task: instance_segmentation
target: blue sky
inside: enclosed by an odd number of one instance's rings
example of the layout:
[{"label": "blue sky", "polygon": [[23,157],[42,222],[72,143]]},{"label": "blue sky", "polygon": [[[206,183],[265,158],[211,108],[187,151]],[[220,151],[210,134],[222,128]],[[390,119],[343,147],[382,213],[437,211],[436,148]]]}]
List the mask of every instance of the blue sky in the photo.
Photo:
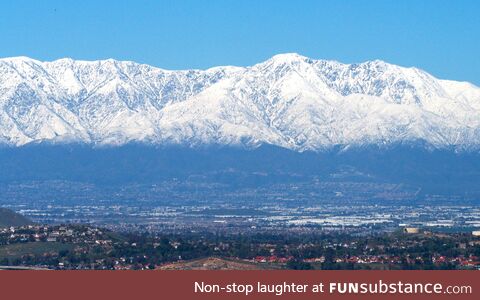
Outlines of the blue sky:
[{"label": "blue sky", "polygon": [[269,1],[265,0],[151,1],[47,1],[11,1],[0,1],[0,57],[17,56],[23,55],[42,60],[52,60],[64,57],[89,60],[111,58],[141,62],[169,69],[204,68],[219,65],[250,65],[264,60],[278,53],[295,52],[314,58],[333,59],[347,63],[378,59],[405,66],[417,66],[441,78],[470,81],[480,86],[480,1],[420,1],[416,0],[376,1],[353,0],[347,1]]}]

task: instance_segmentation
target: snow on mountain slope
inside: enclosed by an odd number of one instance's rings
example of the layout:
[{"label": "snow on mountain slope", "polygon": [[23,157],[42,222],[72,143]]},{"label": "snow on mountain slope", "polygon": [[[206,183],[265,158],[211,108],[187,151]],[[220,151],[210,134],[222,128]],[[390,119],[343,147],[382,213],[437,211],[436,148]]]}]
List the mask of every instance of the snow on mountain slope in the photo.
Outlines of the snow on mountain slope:
[{"label": "snow on mountain slope", "polygon": [[398,143],[422,142],[432,147],[476,150],[480,148],[480,89],[468,83],[440,80],[419,69],[401,67],[378,61],[350,65],[332,61],[315,60],[295,54],[279,54],[266,61],[250,67],[217,67],[206,70],[169,71],[141,64],[113,60],[95,61],[76,61],[71,59],[43,62],[24,57],[0,59],[0,143],[17,146],[37,141],[68,142],[119,145],[133,141],[155,144],[171,143],[193,145],[212,144],[257,146],[263,143],[273,144],[299,151],[328,149],[333,146],[388,145]]}]

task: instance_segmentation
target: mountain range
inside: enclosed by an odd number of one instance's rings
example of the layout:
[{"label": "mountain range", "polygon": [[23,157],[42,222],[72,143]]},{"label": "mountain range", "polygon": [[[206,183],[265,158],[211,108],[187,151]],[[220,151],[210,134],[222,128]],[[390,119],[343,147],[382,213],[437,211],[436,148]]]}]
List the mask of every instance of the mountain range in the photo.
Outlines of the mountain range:
[{"label": "mountain range", "polygon": [[334,61],[312,59],[296,54],[280,54],[253,66],[245,67],[224,66],[201,70],[171,71],[133,62],[116,60],[84,61],[62,59],[51,62],[42,62],[26,57],[0,58],[0,144],[13,147],[38,143],[68,144],[77,143],[97,146],[108,145],[118,146],[133,143],[153,145],[231,145],[254,148],[264,145],[272,145],[300,152],[307,151],[319,152],[334,148],[347,149],[353,147],[419,144],[426,148],[473,152],[480,150],[480,88],[469,83],[438,79],[420,69],[400,67],[378,60],[355,64],[345,64]]}]

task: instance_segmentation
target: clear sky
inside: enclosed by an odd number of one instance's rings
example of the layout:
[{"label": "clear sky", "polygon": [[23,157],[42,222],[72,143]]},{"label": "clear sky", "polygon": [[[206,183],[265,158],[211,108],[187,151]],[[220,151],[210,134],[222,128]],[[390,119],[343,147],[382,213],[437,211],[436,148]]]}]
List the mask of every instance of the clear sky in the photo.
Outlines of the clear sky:
[{"label": "clear sky", "polygon": [[261,0],[134,1],[42,0],[1,0],[0,5],[0,57],[17,56],[23,55],[42,60],[52,60],[64,57],[89,60],[111,58],[141,62],[168,69],[205,68],[218,65],[252,65],[279,53],[294,52],[313,58],[332,59],[347,63],[378,59],[405,66],[417,66],[441,78],[470,81],[480,86],[480,1],[404,0],[299,1]]}]

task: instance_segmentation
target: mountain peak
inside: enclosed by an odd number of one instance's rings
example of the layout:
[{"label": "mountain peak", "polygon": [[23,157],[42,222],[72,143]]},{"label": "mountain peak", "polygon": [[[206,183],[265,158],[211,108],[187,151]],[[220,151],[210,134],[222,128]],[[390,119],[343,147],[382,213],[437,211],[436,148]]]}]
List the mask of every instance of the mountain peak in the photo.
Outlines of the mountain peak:
[{"label": "mountain peak", "polygon": [[285,63],[289,63],[293,62],[304,61],[309,60],[309,58],[301,55],[297,53],[282,53],[284,54],[279,54],[275,55],[268,60],[271,61]]},{"label": "mountain peak", "polygon": [[25,56],[17,56],[13,57],[10,57],[0,58],[0,62],[2,61],[6,62],[21,63],[30,63],[32,62],[37,63],[41,63],[41,62],[32,58]]}]

